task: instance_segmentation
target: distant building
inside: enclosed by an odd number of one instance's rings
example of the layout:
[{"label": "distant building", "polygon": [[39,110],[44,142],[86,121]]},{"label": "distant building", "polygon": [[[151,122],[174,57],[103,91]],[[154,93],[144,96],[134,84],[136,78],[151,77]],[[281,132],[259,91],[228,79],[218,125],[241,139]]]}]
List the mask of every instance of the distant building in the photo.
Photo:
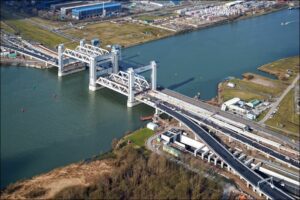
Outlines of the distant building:
[{"label": "distant building", "polygon": [[175,134],[170,132],[166,132],[162,134],[161,135],[161,139],[162,139],[167,142],[174,142]]},{"label": "distant building", "polygon": [[237,1],[230,2],[225,4],[228,8],[229,7],[245,2],[241,0],[237,0]]},{"label": "distant building", "polygon": [[254,108],[260,104],[261,104],[261,101],[257,99],[255,99],[247,103],[246,104],[246,105],[252,108]]},{"label": "distant building", "polygon": [[88,18],[100,16],[109,15],[115,12],[120,12],[121,10],[121,5],[120,3],[108,2],[104,3],[104,2],[99,4],[93,5],[89,5],[76,8],[72,9],[72,18],[75,19],[79,20]]},{"label": "distant building", "polygon": [[235,87],[235,84],[231,82],[228,82],[227,85],[228,87],[233,88]]},{"label": "distant building", "polygon": [[63,8],[61,7],[73,6],[86,4],[85,2],[81,1],[69,1],[71,2],[59,3],[55,4],[51,4],[50,8],[53,10],[57,10]]},{"label": "distant building", "polygon": [[221,107],[221,110],[226,111],[230,105],[233,105],[240,101],[240,98],[235,97],[235,98],[229,100],[223,103]]},{"label": "distant building", "polygon": [[157,130],[158,126],[158,125],[152,122],[150,122],[147,124],[147,128],[154,131]]}]

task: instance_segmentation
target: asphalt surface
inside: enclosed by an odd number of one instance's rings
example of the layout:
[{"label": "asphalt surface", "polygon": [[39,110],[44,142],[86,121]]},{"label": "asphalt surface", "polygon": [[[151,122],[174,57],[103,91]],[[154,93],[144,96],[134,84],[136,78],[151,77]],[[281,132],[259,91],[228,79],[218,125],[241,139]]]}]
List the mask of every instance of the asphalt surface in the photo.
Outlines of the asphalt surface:
[{"label": "asphalt surface", "polygon": [[[264,179],[257,174],[232,155],[228,150],[207,132],[199,125],[194,122],[183,115],[180,112],[170,108],[158,102],[156,105],[158,109],[159,109],[180,121],[192,130],[195,134],[199,136],[204,143],[212,150],[225,162],[233,169],[239,174],[243,176],[246,180],[254,186],[257,186],[259,182]],[[259,183],[259,187],[261,191],[274,199],[284,200],[285,199],[294,199],[289,196],[275,187],[272,188],[270,184],[266,182]]]},{"label": "asphalt surface", "polygon": [[[26,50],[9,45],[3,44],[2,44],[0,45],[4,47],[5,48],[6,48],[17,51],[23,53],[25,53],[35,58],[42,60],[46,62],[52,62],[54,61],[50,60],[54,58],[52,57],[42,53],[35,50],[31,50],[31,51]],[[53,59],[56,61],[57,61],[57,59]],[[42,55],[39,55],[40,54]]]},{"label": "asphalt surface", "polygon": [[198,106],[209,111],[213,113],[217,113],[222,116],[231,120],[242,123],[249,126],[254,129],[261,132],[263,134],[270,136],[276,137],[282,141],[282,142],[287,144],[299,151],[300,149],[300,143],[296,141],[296,142],[293,141],[289,138],[285,136],[274,131],[268,129],[255,122],[241,118],[230,113],[223,111],[218,107],[210,105],[209,104],[202,101],[196,100],[168,89],[164,89],[160,92],[162,92],[166,94],[177,98],[187,102],[196,106]]},{"label": "asphalt surface", "polygon": [[265,116],[259,123],[259,124],[263,124],[265,121],[269,119],[272,114],[279,105],[280,103],[289,92],[292,89],[296,86],[297,82],[299,79],[299,74],[298,74],[291,84],[288,86],[277,100],[274,104],[273,102],[271,109],[269,111]]},{"label": "asphalt surface", "polygon": [[300,163],[294,159],[288,158],[284,155],[278,152],[274,151],[274,150],[263,145],[259,143],[254,140],[230,130],[220,126],[206,119],[202,119],[199,117],[186,112],[184,113],[190,116],[194,119],[208,125],[220,130],[222,132],[225,134],[237,139],[238,140],[243,142],[261,151],[270,155],[277,159],[289,164],[297,168],[300,168]]}]

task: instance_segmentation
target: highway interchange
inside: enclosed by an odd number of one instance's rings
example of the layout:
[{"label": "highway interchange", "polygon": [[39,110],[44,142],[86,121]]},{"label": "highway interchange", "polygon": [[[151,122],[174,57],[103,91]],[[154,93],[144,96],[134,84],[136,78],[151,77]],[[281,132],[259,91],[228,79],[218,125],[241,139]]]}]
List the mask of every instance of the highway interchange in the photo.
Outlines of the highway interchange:
[{"label": "highway interchange", "polygon": [[279,189],[275,187],[266,181],[263,181],[264,179],[253,171],[239,160],[237,159],[221,144],[199,125],[194,122],[183,115],[179,109],[179,111],[175,109],[170,108],[162,103],[156,101],[156,107],[160,110],[175,118],[184,124],[192,131],[211,149],[225,162],[235,171],[243,177],[247,181],[253,186],[259,188],[264,194],[273,199],[294,199]]}]

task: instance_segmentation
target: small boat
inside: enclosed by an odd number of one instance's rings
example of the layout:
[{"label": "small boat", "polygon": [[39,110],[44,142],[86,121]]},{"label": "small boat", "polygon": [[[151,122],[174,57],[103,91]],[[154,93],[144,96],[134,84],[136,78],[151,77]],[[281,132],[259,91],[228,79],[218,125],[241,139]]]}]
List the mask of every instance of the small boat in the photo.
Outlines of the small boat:
[{"label": "small boat", "polygon": [[151,116],[141,116],[140,119],[141,121],[145,121],[150,120],[153,118],[153,115],[149,115]]}]

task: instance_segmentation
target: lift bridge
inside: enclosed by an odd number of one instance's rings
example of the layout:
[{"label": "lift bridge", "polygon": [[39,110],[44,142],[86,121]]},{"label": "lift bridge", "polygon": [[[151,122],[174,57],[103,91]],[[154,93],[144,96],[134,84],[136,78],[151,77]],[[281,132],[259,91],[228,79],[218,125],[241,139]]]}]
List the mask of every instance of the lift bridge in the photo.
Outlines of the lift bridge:
[{"label": "lift bridge", "polygon": [[[258,174],[253,169],[259,166],[255,164],[254,168],[250,167],[235,157],[235,155],[228,151],[224,145],[219,142],[206,130],[203,127],[196,123],[195,117],[187,112],[185,110],[170,104],[172,97],[166,94],[162,94],[156,90],[157,86],[157,66],[155,61],[151,61],[149,65],[136,69],[130,68],[126,71],[119,70],[119,62],[121,59],[121,53],[120,49],[114,48],[109,52],[109,51],[87,44],[81,41],[79,46],[74,49],[76,50],[64,49],[64,45],[60,45],[58,49],[58,75],[62,76],[64,72],[64,56],[85,63],[89,65],[89,89],[92,91],[105,87],[124,95],[128,96],[127,106],[132,107],[139,102],[142,102],[149,105],[155,109],[156,113],[165,113],[173,117],[190,129],[198,139],[202,140],[212,153],[209,156],[208,161],[212,156],[217,155],[215,162],[216,164],[220,160],[222,166],[222,163],[227,165],[228,170],[239,176],[241,179],[246,181],[248,187],[250,187],[260,195],[264,195],[268,199],[293,199],[293,198],[280,189],[276,187]],[[151,78],[151,84],[142,76],[137,74],[140,72],[152,69]],[[102,67],[104,63],[108,63],[112,66],[108,68]],[[157,96],[152,93],[161,94]],[[162,97],[166,95],[166,99]]]},{"label": "lift bridge", "polygon": [[[73,50],[65,48],[62,44],[58,46],[58,76],[64,76],[64,61],[65,57],[71,58],[77,61],[85,63],[89,66],[89,90],[94,91],[101,88],[105,87],[127,96],[128,96],[127,106],[132,107],[138,103],[135,97],[140,94],[148,90],[156,90],[156,68],[157,66],[155,61],[151,61],[149,65],[141,67],[136,69],[130,68],[126,71],[119,71],[119,62],[121,59],[121,50],[114,47],[114,45],[110,52],[106,50],[89,44],[85,44],[85,40],[81,40],[79,45]],[[151,79],[151,86],[148,82],[144,77],[138,74],[147,70],[152,70]],[[107,63],[112,65],[110,66],[112,67],[104,68],[102,66]]]}]

